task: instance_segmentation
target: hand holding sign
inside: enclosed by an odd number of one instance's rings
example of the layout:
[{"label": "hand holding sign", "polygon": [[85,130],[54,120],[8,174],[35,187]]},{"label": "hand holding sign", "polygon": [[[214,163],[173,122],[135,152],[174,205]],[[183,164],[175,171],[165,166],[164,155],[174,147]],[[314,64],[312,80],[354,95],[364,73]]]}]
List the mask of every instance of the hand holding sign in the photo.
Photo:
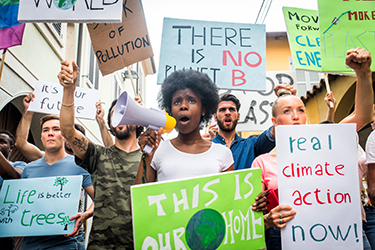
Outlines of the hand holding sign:
[{"label": "hand holding sign", "polygon": [[64,235],[67,237],[73,237],[78,236],[79,232],[80,229],[82,225],[86,220],[92,216],[92,213],[90,217],[90,215],[86,213],[77,213],[77,214],[69,218],[70,222],[71,221],[75,220],[74,230],[70,234]]},{"label": "hand holding sign", "polygon": [[324,100],[326,103],[328,107],[328,108],[333,109],[335,108],[336,104],[336,100],[333,95],[332,91],[328,92],[327,92],[325,97]]},{"label": "hand holding sign", "polygon": [[68,61],[62,61],[61,64],[61,70],[57,76],[61,85],[65,88],[65,87],[76,86],[79,74],[79,69],[77,65],[73,60],[72,62],[72,66],[73,70],[69,68],[70,65]]},{"label": "hand holding sign", "polygon": [[96,102],[96,104],[95,105],[97,110],[96,115],[96,119],[98,123],[103,122],[105,123],[104,118],[104,109],[102,107],[101,102]]},{"label": "hand holding sign", "polygon": [[35,95],[33,92],[29,93],[23,100],[23,104],[25,108],[25,112],[27,111],[31,102],[34,101]]},{"label": "hand holding sign", "polygon": [[293,87],[293,86],[288,83],[282,83],[284,84],[280,84],[274,87],[274,91],[276,96],[279,97],[279,90],[284,89],[291,92],[291,94],[296,95],[297,89]]},{"label": "hand holding sign", "polygon": [[259,212],[267,212],[267,204],[270,202],[267,202],[267,195],[270,194],[265,192],[265,191],[263,191],[255,197],[255,201],[252,206],[252,210]]},{"label": "hand holding sign", "polygon": [[[294,209],[293,211],[291,206],[282,204],[283,205],[279,205],[271,210],[264,218],[266,227],[273,227],[282,228],[286,227],[288,221],[292,220],[295,216],[297,212]],[[286,210],[288,211],[283,211]]]}]

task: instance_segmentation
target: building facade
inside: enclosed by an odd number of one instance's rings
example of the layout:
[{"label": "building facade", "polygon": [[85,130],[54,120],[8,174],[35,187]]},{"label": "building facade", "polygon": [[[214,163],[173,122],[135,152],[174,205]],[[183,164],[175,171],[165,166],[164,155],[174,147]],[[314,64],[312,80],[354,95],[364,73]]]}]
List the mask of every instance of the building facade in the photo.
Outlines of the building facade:
[{"label": "building facade", "polygon": [[[0,128],[8,130],[15,134],[17,126],[24,110],[23,103],[23,98],[28,94],[33,91],[38,80],[55,83],[58,83],[57,75],[60,70],[60,62],[64,59],[66,52],[67,37],[66,33],[67,27],[67,23],[27,23],[25,29],[22,45],[9,48],[6,52],[4,58],[4,68],[2,74],[0,85]],[[81,87],[100,90],[100,100],[105,111],[107,114],[109,106],[114,99],[118,98],[123,91],[127,91],[130,95],[134,97],[136,92],[145,103],[146,98],[145,83],[145,74],[154,73],[155,69],[152,58],[129,66],[132,77],[132,82],[129,76],[127,68],[105,76],[103,77],[99,70],[95,56],[92,48],[90,38],[86,24],[75,24],[75,30],[74,40],[75,46],[74,58],[80,68],[79,87]],[[102,144],[99,128],[95,120],[79,119],[75,120],[86,129],[87,137],[95,143]],[[41,149],[43,149],[40,139],[40,129],[39,120],[45,114],[35,113],[32,121],[29,138],[30,142],[35,144]],[[16,150],[11,157],[11,160],[25,160],[20,153]]]}]

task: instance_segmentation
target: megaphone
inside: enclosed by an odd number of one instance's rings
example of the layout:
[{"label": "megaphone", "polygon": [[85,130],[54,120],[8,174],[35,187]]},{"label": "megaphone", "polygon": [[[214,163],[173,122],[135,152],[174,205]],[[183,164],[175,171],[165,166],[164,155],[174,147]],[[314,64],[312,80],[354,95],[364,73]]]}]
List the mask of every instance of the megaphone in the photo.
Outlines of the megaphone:
[{"label": "megaphone", "polygon": [[[112,119],[112,125],[115,127],[122,125],[137,125],[152,129],[156,131],[161,127],[163,128],[163,133],[167,132],[168,133],[172,131],[176,124],[176,120],[165,112],[157,109],[149,108],[151,109],[146,108],[139,104],[129,96],[126,91],[121,94],[114,108]],[[146,145],[144,149],[145,153],[150,153],[152,149],[150,146]]]}]

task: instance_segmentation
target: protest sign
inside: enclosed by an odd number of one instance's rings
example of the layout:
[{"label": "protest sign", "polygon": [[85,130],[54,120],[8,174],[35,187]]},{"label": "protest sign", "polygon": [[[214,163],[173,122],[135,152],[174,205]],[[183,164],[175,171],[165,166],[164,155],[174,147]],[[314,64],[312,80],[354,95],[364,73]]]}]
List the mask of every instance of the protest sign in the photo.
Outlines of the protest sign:
[{"label": "protest sign", "polygon": [[153,53],[142,7],[139,0],[124,0],[122,11],[122,23],[116,24],[109,23],[99,24],[87,24],[90,35],[92,44],[99,68],[103,75],[107,75],[125,67],[153,56]]},{"label": "protest sign", "polygon": [[[60,115],[60,111],[62,103],[63,88],[60,84],[38,81],[35,87],[34,92],[35,96],[34,101],[30,103],[28,111],[31,111],[43,113],[50,114]],[[100,95],[100,91],[92,89],[77,87],[74,96],[74,101],[75,117],[79,118],[90,119],[95,119],[96,113],[96,108],[95,103],[99,101]]]},{"label": "protest sign", "polygon": [[227,23],[165,18],[163,25],[162,42],[161,47],[158,78],[157,83],[162,84],[164,79],[176,70],[191,69],[206,73],[217,86],[222,89],[243,90],[265,91],[266,60],[265,47],[265,26],[257,24]]},{"label": "protest sign", "polygon": [[302,125],[276,126],[277,165],[278,173],[279,200],[280,204],[289,204],[297,211],[296,215],[281,232],[282,240],[282,249],[328,249],[362,249],[362,231],[361,206],[358,171],[356,133],[355,124],[332,124],[320,125]]},{"label": "protest sign", "polygon": [[288,38],[293,60],[294,67],[301,70],[322,71],[320,47],[320,37],[319,28],[318,13],[316,10],[312,10],[289,7],[283,7],[284,17],[288,33]]},{"label": "protest sign", "polygon": [[260,169],[222,173],[193,179],[188,179],[132,186],[131,190],[134,238],[135,249],[184,249],[261,249],[265,247],[263,216],[261,212],[254,212],[251,207],[256,197],[261,191]]},{"label": "protest sign", "polygon": [[237,124],[236,130],[237,132],[246,131],[262,131],[268,129],[272,124],[271,118],[272,116],[272,106],[277,97],[274,93],[274,87],[279,84],[288,83],[293,86],[295,86],[297,82],[296,79],[296,71],[266,71],[266,92],[235,91],[227,90],[220,90],[219,93],[221,95],[225,93],[230,93],[236,96],[240,100],[241,106],[239,111],[240,115],[240,119]]},{"label": "protest sign", "polygon": [[121,22],[121,10],[122,2],[119,0],[20,0],[18,20],[21,22],[82,22],[80,23],[89,22]]},{"label": "protest sign", "polygon": [[[330,71],[334,72],[341,71],[350,71],[352,70],[345,65],[346,52],[350,49],[360,47],[365,49],[374,54],[375,52],[374,32],[375,22],[375,3],[372,1],[355,1],[331,0],[333,1],[318,0],[319,21],[320,31],[322,66],[323,71]],[[370,69],[375,70],[375,64],[372,64]]]},{"label": "protest sign", "polygon": [[69,221],[69,218],[77,213],[82,180],[82,176],[61,176],[57,177],[36,178],[13,180],[5,180],[0,191],[0,233],[1,237],[25,236],[52,235],[65,234],[71,233],[74,228],[74,221]]}]

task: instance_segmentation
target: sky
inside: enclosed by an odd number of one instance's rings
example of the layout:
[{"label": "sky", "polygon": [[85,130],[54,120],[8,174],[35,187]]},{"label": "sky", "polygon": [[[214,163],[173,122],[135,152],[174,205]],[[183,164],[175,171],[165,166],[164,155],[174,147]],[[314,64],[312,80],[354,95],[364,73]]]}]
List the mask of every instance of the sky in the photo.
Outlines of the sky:
[{"label": "sky", "polygon": [[[283,6],[294,7],[317,10],[317,0],[239,0],[233,0],[229,1],[219,0],[142,0],[143,7],[149,35],[154,53],[154,58],[156,69],[158,71],[160,53],[160,49],[163,21],[164,17],[184,19],[210,21],[242,23],[255,23],[260,7],[264,1],[264,5],[269,6],[267,3],[271,2],[269,10],[264,22],[267,32],[286,31],[282,8]],[[157,104],[156,100],[159,87],[156,83],[157,78],[157,74],[146,76],[146,84],[145,103],[147,107],[152,107],[156,108]]]}]

